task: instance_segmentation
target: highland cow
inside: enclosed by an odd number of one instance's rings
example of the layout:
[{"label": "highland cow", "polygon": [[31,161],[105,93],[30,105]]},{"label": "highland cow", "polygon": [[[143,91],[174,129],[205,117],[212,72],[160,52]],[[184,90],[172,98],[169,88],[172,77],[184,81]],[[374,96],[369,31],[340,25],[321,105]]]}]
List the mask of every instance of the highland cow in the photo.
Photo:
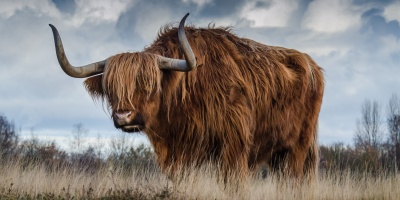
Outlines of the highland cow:
[{"label": "highland cow", "polygon": [[84,85],[91,96],[105,101],[108,105],[116,128],[126,132],[136,132],[141,131],[147,135],[154,150],[160,168],[173,174],[176,169],[192,166],[200,166],[206,163],[214,163],[221,172],[232,174],[248,174],[262,164],[267,164],[274,171],[279,171],[291,177],[301,178],[305,176],[312,177],[316,174],[318,158],[317,139],[317,123],[323,96],[324,84],[322,69],[308,55],[292,49],[265,45],[249,39],[237,37],[229,28],[207,28],[183,27],[188,13],[181,21],[178,28],[169,25],[162,29],[155,41],[141,52],[117,54],[99,62],[79,67],[70,65],[64,52],[60,37],[55,27],[50,25],[54,35],[57,57],[62,69],[70,76],[79,78],[90,77],[85,80]]}]

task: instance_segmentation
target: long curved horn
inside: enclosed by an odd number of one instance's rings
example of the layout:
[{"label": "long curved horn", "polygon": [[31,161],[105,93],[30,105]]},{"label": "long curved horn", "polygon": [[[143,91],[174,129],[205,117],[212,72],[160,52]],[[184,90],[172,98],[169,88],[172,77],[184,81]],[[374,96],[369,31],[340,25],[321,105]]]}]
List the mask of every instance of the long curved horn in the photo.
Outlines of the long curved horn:
[{"label": "long curved horn", "polygon": [[49,24],[52,30],[54,38],[56,52],[58,61],[61,67],[66,74],[72,77],[79,78],[83,78],[91,76],[98,74],[103,73],[105,65],[106,60],[101,61],[83,66],[75,67],[70,64],[65,54],[61,39],[57,30],[52,24]]},{"label": "long curved horn", "polygon": [[189,14],[188,12],[182,19],[180,23],[178,31],[178,35],[179,41],[185,57],[185,60],[169,58],[161,56],[159,57],[160,61],[160,69],[166,69],[170,70],[187,72],[193,70],[196,66],[196,58],[191,48],[186,36],[184,28],[185,21]]}]

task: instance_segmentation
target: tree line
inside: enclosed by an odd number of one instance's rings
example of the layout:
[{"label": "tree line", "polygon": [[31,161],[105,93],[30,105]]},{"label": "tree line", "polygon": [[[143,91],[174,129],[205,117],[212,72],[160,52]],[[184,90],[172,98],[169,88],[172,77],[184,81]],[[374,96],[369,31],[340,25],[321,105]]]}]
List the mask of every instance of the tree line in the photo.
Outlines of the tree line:
[{"label": "tree line", "polygon": [[[378,173],[382,172],[389,173],[398,173],[400,165],[400,100],[397,94],[393,94],[389,100],[386,106],[381,106],[378,101],[366,99],[361,107],[361,117],[356,122],[356,127],[353,140],[354,144],[345,146],[341,141],[328,146],[320,146],[320,167],[324,172],[337,171],[344,171],[349,170],[353,172],[365,172]],[[381,114],[386,110],[386,115]]]},{"label": "tree line", "polygon": [[104,167],[118,169],[128,173],[136,169],[144,168],[148,169],[157,170],[152,149],[148,146],[144,144],[135,147],[130,144],[131,141],[127,139],[125,133],[108,141],[110,149],[107,154],[103,149],[106,144],[99,136],[96,143],[88,145],[85,144],[85,140],[88,130],[81,124],[75,124],[72,131],[72,136],[69,141],[69,147],[74,150],[68,152],[62,149],[53,141],[42,141],[33,135],[29,139],[21,140],[13,122],[7,120],[5,116],[0,115],[0,165],[10,161],[18,161],[24,167],[28,167],[40,165],[44,165],[46,169],[53,170],[60,170],[71,169],[93,173]]},{"label": "tree line", "polygon": [[[47,142],[41,141],[33,136],[29,139],[21,140],[13,122],[7,120],[5,116],[0,115],[0,160],[4,161],[8,159],[18,159],[27,167],[33,163],[45,165],[48,169],[71,168],[93,172],[102,167],[108,166],[113,166],[119,169],[123,169],[129,172],[138,168],[149,168],[157,170],[152,149],[148,146],[143,144],[137,147],[132,147],[126,137],[125,133],[121,133],[120,137],[116,137],[108,141],[111,150],[106,156],[102,149],[105,145],[100,136],[97,142],[88,146],[84,144],[84,139],[88,131],[82,124],[75,124],[72,131],[72,137],[69,142],[70,148],[75,151],[67,152],[61,149],[53,142]],[[393,94],[386,107],[382,107],[377,101],[373,101],[366,99],[361,106],[361,117],[356,122],[356,128],[354,134],[354,145],[346,145],[342,142],[337,142],[330,145],[320,145],[320,159],[319,168],[322,173],[328,173],[340,171],[380,173],[398,173],[400,169],[400,98],[395,94]],[[382,109],[386,108],[386,114],[384,117]]]}]

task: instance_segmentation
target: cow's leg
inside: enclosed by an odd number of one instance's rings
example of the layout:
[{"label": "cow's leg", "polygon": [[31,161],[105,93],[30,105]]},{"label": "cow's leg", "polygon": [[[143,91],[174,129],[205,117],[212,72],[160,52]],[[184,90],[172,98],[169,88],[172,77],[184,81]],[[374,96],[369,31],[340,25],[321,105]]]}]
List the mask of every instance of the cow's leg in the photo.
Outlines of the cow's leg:
[{"label": "cow's leg", "polygon": [[287,155],[287,159],[286,168],[287,172],[286,172],[289,176],[300,179],[303,178],[304,172],[304,166],[308,151],[309,150],[299,149],[295,149],[290,151],[289,152]]},{"label": "cow's leg", "polygon": [[304,167],[303,172],[304,170],[304,175],[311,180],[317,177],[318,173],[318,165],[319,159],[318,150],[317,137],[317,133],[314,133],[314,138],[312,142],[310,147],[308,149],[307,155],[305,160]]},{"label": "cow's leg", "polygon": [[283,149],[276,152],[274,152],[271,158],[270,162],[270,166],[274,172],[278,173],[278,175],[281,175],[285,177],[291,177],[299,179],[303,178],[304,172],[303,172],[305,160],[307,155],[307,151],[291,149]]},{"label": "cow's leg", "polygon": [[273,153],[270,160],[269,165],[271,169],[275,174],[279,175],[283,175],[283,173],[285,166],[284,164],[288,153],[288,150],[286,149],[281,149]]},{"label": "cow's leg", "polygon": [[250,170],[248,163],[249,157],[249,153],[247,149],[243,147],[234,147],[230,149],[225,151],[222,151],[221,158],[221,163],[222,171],[224,171],[225,175],[229,176],[233,178],[235,177],[238,178],[242,178],[247,176]]}]

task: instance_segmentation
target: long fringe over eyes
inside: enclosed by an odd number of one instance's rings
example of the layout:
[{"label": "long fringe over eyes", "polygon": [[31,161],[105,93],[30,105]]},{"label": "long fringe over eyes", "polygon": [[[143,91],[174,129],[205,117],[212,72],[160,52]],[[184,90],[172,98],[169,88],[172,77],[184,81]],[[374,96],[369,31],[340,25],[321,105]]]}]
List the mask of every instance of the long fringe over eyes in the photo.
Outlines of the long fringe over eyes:
[{"label": "long fringe over eyes", "polygon": [[[157,55],[146,53],[140,52],[142,53],[126,53],[118,54],[107,59],[106,67],[103,75],[102,86],[104,92],[103,97],[109,97],[110,105],[116,106],[116,109],[121,108],[125,108],[128,102],[133,109],[133,101],[140,100],[137,98],[143,97],[150,98],[152,94],[161,92],[161,84],[162,74],[160,68],[159,70]],[[112,105],[110,101],[114,102]]]}]

